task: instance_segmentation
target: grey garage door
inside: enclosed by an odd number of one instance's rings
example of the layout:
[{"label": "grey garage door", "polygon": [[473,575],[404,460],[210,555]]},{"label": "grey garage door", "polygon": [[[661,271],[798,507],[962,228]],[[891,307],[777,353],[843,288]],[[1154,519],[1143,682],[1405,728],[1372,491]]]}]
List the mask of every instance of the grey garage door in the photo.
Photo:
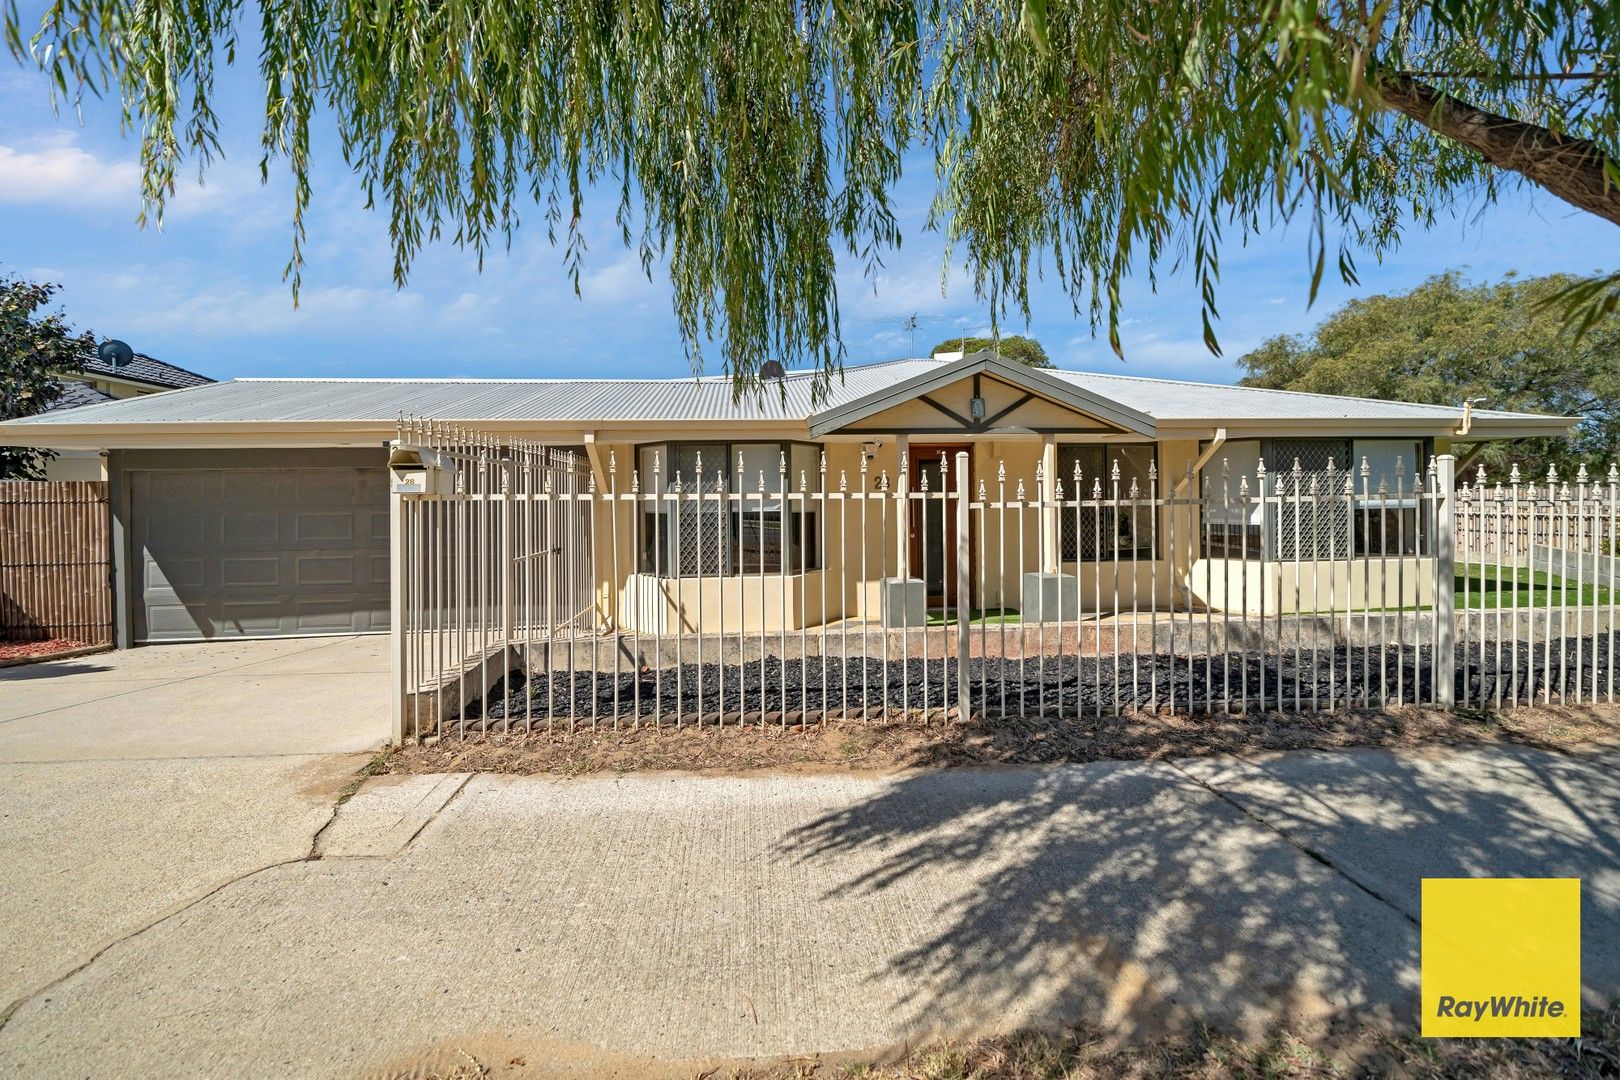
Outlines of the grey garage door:
[{"label": "grey garage door", "polygon": [[133,635],[136,641],[153,642],[260,636],[343,634],[387,630],[389,599],[387,472],[380,468],[314,468],[137,469],[129,473],[130,566],[133,572]]}]

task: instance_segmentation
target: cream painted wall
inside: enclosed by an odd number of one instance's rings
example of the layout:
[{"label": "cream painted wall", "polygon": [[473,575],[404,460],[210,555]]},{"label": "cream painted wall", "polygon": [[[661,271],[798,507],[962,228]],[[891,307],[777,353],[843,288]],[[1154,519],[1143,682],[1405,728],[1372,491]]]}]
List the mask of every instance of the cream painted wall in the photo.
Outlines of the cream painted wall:
[{"label": "cream painted wall", "polygon": [[[785,608],[778,575],[766,573],[765,599],[759,600],[757,578],[689,579],[678,594],[638,570],[638,506],[626,498],[597,505],[597,597],[603,623],[649,630],[661,620],[672,629],[678,600],[685,602],[687,629],[695,630],[699,595],[703,601],[705,633],[718,631],[722,596],[725,600],[725,630],[757,629],[759,617],[775,628],[785,611],[789,629],[843,617],[876,618],[877,591],[870,583],[899,574],[911,555],[901,550],[900,439],[890,436],[871,439],[878,444],[862,475],[863,443],[847,441],[825,443],[827,490],[821,570],[803,576],[789,575]],[[1159,495],[1189,502],[1162,508],[1157,523],[1157,558],[1104,560],[1063,563],[1061,572],[1076,577],[1085,610],[1122,611],[1214,606],[1268,613],[1361,606],[1369,589],[1375,606],[1412,606],[1433,592],[1433,559],[1363,560],[1299,567],[1297,604],[1294,564],[1204,559],[1200,550],[1201,522],[1191,486],[1176,494],[1200,448],[1194,439],[1158,443]],[[973,443],[970,495],[990,502],[991,510],[971,514],[972,607],[1016,610],[1021,604],[1021,574],[1039,570],[1042,543],[1036,471],[1042,456],[1041,438],[1006,438]],[[629,496],[635,446],[616,443],[597,447],[603,470],[600,491]],[[937,478],[937,458],[920,437],[908,443],[910,469],[925,467]],[[1004,499],[1010,509],[1000,514],[993,505]],[[609,538],[617,535],[617,567]],[[1018,510],[1020,482],[1026,507]],[[890,495],[879,494],[886,476]]]},{"label": "cream painted wall", "polygon": [[1433,603],[1436,562],[1431,558],[1399,558],[1290,563],[1225,560],[1197,560],[1187,581],[1200,604],[1234,612],[1285,614],[1359,610],[1370,606],[1372,610],[1421,607]]},{"label": "cream painted wall", "polygon": [[46,462],[44,478],[48,481],[102,481],[107,479],[106,458],[97,451],[84,451],[66,450],[57,452],[56,456]]}]

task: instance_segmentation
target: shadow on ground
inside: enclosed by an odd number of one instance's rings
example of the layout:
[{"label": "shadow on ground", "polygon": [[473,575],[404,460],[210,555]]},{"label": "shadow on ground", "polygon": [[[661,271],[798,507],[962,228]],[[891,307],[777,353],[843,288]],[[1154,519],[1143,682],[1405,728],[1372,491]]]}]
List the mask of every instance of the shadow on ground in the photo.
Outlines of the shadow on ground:
[{"label": "shadow on ground", "polygon": [[[1406,1027],[1418,1018],[1420,882],[1423,876],[1576,876],[1585,879],[1583,974],[1589,1004],[1614,999],[1620,966],[1619,786],[1612,770],[1577,769],[1559,755],[1497,749],[1450,756],[1451,766],[1379,752],[1290,755],[1259,766],[1227,759],[1181,764],[1127,766],[1106,773],[1074,769],[919,773],[902,778],[869,799],[789,832],[777,854],[835,875],[825,896],[878,899],[913,875],[958,872],[974,882],[926,915],[944,928],[894,956],[890,971],[911,986],[902,1005],[919,1028],[968,1023],[1046,1028],[1078,1023],[1132,1036],[1210,1025],[1256,1040],[1282,1027],[1311,1034],[1346,1016]],[[844,855],[882,854],[875,867],[855,876],[835,877]]]}]

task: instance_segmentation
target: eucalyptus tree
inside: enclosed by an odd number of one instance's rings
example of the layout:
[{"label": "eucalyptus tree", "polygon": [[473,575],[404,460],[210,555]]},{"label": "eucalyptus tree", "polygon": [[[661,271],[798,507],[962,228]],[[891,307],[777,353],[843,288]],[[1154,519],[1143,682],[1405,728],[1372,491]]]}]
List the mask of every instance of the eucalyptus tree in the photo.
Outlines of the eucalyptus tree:
[{"label": "eucalyptus tree", "polygon": [[[506,243],[532,208],[578,280],[589,193],[608,192],[617,231],[652,274],[667,265],[676,316],[695,365],[711,340],[742,391],[769,356],[834,375],[842,358],[837,280],[841,263],[872,273],[901,240],[894,194],[905,163],[933,163],[934,187],[930,218],[994,320],[1028,313],[1031,278],[1048,271],[1117,349],[1123,278],[1177,271],[1195,277],[1212,350],[1222,250],[1282,221],[1304,219],[1313,296],[1327,267],[1353,280],[1357,256],[1376,256],[1466,200],[1494,200],[1508,183],[1528,183],[1610,223],[1618,223],[1616,5],[1559,0],[1089,0],[845,0],[823,4],[670,0],[196,0],[180,5],[122,0],[52,0],[36,25],[6,0],[10,48],[45,68],[60,95],[115,93],[140,136],[146,213],[159,215],[188,156],[207,164],[221,144],[215,89],[225,65],[254,63],[264,89],[263,166],[285,165],[294,179],[290,284],[297,295],[315,120],[326,113],[365,194],[387,210],[399,282],[424,244],[445,237],[484,255]],[[1582,284],[1581,311],[1614,309],[1614,278]]]}]

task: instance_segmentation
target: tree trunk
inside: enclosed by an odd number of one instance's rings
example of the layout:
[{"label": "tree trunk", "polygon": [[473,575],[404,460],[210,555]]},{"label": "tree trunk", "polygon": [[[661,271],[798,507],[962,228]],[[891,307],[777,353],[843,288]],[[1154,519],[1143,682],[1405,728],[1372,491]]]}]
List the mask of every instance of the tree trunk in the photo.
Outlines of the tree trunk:
[{"label": "tree trunk", "polygon": [[1620,192],[1604,172],[1605,154],[1598,145],[1588,140],[1565,136],[1544,127],[1515,120],[1475,107],[1404,74],[1375,73],[1373,79],[1386,105],[1434,131],[1477,151],[1492,165],[1521,174],[1531,182],[1575,206],[1620,225]]}]

